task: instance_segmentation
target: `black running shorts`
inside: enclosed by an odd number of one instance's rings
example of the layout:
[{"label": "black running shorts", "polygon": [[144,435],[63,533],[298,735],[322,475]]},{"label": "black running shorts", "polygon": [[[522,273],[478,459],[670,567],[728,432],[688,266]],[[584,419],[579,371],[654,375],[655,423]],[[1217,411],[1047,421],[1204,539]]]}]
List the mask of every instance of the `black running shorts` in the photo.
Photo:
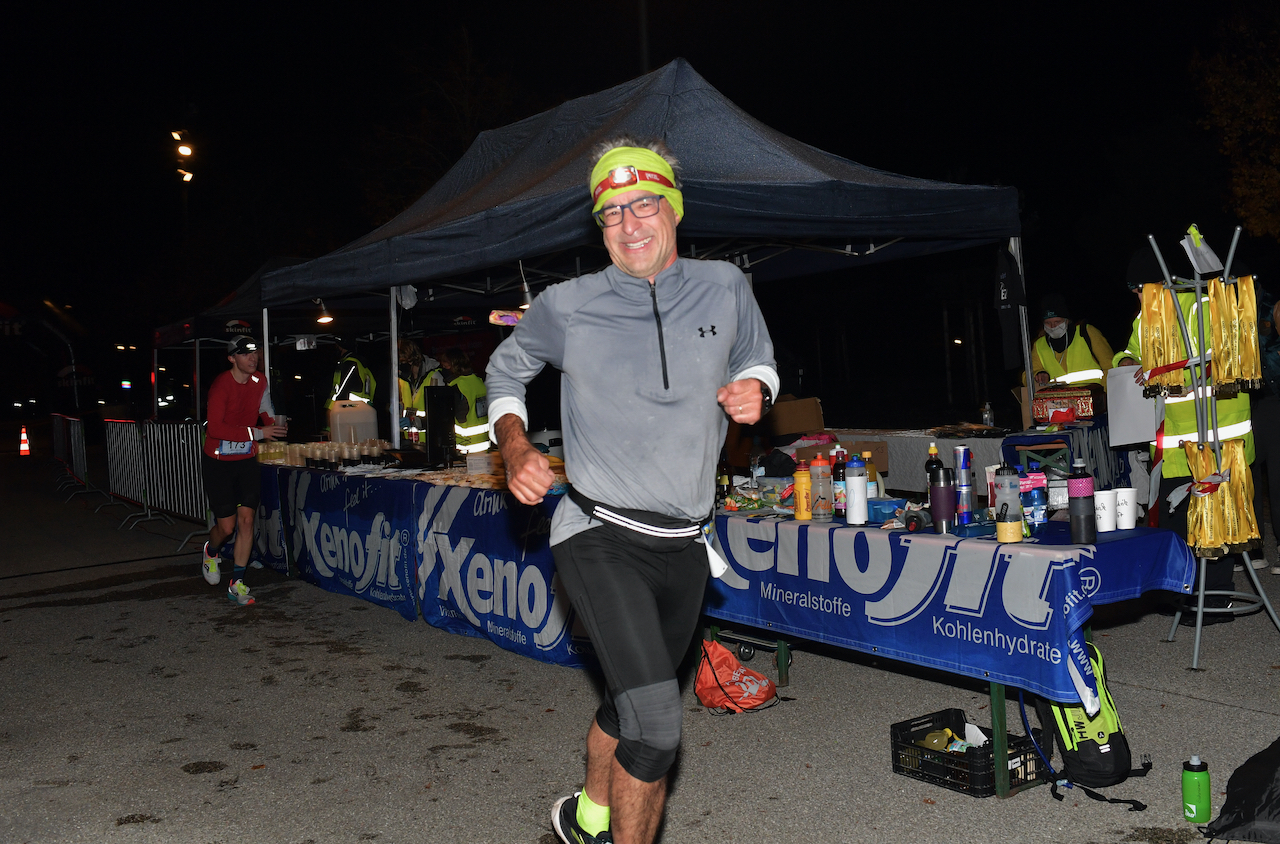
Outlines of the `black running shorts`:
[{"label": "black running shorts", "polygon": [[[692,540],[671,542],[674,551],[656,551],[636,546],[629,530],[607,524],[580,532],[553,548],[557,571],[579,617],[588,632],[603,669],[611,698],[622,692],[677,678],[675,674],[693,639],[700,616],[709,570],[706,546]],[[601,723],[602,729],[617,738],[616,725]],[[605,711],[613,710],[607,701]]]},{"label": "black running shorts", "polygon": [[202,472],[206,494],[211,511],[217,520],[236,515],[237,507],[248,507],[256,511],[260,503],[261,491],[260,463],[252,458],[230,461],[218,460],[202,453]]}]

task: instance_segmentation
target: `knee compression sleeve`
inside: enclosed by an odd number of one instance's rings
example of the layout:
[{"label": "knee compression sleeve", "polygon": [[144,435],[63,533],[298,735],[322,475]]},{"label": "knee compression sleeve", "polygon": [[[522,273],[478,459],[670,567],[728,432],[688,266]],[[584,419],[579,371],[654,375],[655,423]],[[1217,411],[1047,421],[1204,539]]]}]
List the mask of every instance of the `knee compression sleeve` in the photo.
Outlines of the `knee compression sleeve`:
[{"label": "knee compression sleeve", "polygon": [[664,776],[673,763],[680,743],[682,713],[679,689],[675,679],[624,691],[615,697],[621,735],[616,752],[618,762],[628,774],[644,782],[654,782]]},{"label": "knee compression sleeve", "polygon": [[596,723],[605,734],[618,741],[622,738],[620,730],[617,711],[611,696],[606,694],[595,716]]}]

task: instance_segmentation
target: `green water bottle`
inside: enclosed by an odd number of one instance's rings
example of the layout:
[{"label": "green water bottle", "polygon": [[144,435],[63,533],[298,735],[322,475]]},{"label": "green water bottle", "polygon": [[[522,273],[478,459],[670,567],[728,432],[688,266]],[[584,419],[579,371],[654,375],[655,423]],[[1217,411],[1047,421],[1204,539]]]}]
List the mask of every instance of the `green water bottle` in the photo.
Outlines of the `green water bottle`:
[{"label": "green water bottle", "polygon": [[1184,762],[1182,777],[1182,797],[1185,819],[1195,823],[1206,823],[1211,820],[1211,801],[1210,778],[1207,766],[1198,755],[1192,755],[1189,761]]}]

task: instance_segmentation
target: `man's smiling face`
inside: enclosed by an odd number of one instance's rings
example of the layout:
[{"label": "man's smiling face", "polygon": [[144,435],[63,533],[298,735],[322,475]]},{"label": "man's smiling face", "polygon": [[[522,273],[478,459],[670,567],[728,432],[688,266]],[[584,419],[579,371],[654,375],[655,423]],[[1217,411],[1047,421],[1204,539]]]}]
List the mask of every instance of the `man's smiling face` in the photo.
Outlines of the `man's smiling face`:
[{"label": "man's smiling face", "polygon": [[[624,210],[621,224],[602,229],[605,244],[614,265],[630,276],[652,280],[659,272],[674,263],[676,256],[676,228],[679,221],[668,201],[662,200],[658,215],[637,219],[629,210]],[[654,195],[649,190],[637,189],[614,196],[609,200],[608,205],[624,205],[642,197]]]}]

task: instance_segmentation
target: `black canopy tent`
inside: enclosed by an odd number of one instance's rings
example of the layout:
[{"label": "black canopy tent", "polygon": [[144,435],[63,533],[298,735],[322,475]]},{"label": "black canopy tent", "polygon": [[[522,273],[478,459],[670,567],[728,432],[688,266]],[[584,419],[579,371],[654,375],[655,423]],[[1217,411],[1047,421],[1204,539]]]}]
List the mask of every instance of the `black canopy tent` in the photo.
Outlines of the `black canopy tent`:
[{"label": "black canopy tent", "polygon": [[752,118],[703,80],[686,61],[679,59],[652,73],[479,136],[461,160],[417,202],[383,226],[327,256],[264,274],[261,301],[268,307],[357,292],[417,285],[418,308],[518,305],[522,278],[535,286],[600,268],[608,261],[592,218],[586,181],[595,144],[626,132],[639,139],[662,137],[681,160],[686,212],[679,229],[682,255],[732,260],[759,282],[1010,240],[1017,258],[1019,231],[1016,188],[939,183],[875,170],[792,139]]},{"label": "black canopy tent", "polygon": [[606,260],[590,210],[586,183],[592,149],[599,142],[623,133],[665,139],[682,162],[686,212],[679,231],[683,242],[704,241],[696,257],[746,257],[760,281],[995,242],[1020,234],[1015,188],[950,184],[902,176],[870,168],[801,143],[755,120],[714,89],[680,58],[659,70],[510,125],[480,134],[463,158],[417,202],[380,228],[327,256],[265,274],[262,287],[263,303],[269,307],[316,297],[440,281],[423,303],[429,307],[456,295],[491,296],[519,289],[518,277],[496,271],[534,259],[587,247],[600,263]]}]

